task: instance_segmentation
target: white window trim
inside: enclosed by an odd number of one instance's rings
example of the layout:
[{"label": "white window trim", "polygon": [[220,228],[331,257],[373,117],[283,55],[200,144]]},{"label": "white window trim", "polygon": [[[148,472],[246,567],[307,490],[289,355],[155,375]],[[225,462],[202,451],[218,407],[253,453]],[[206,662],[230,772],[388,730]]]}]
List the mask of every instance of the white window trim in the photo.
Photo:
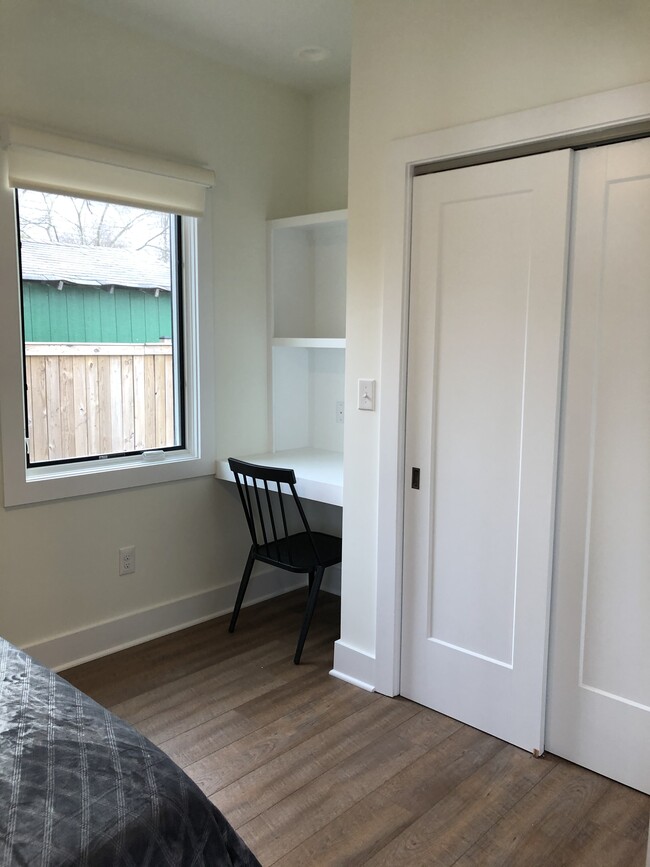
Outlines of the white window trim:
[{"label": "white window trim", "polygon": [[0,176],[3,180],[0,189],[0,428],[4,484],[4,506],[14,506],[117,490],[213,474],[215,453],[214,432],[215,403],[213,390],[214,346],[211,244],[211,220],[208,211],[202,218],[183,217],[183,308],[186,447],[179,451],[151,452],[140,455],[26,469],[25,448],[24,389],[15,198],[6,181],[5,155],[0,154]]}]

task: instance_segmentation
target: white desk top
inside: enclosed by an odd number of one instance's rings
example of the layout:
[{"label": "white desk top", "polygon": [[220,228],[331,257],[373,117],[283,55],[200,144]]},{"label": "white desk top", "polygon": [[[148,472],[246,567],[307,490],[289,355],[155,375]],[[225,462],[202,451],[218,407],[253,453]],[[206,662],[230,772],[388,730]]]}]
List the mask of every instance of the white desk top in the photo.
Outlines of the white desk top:
[{"label": "white desk top", "polygon": [[[235,456],[243,460],[260,465],[292,468],[296,476],[296,488],[299,495],[304,498],[340,506],[342,505],[343,484],[343,454],[336,452],[306,448],[254,455]],[[216,461],[216,477],[233,482],[234,477],[228,466],[227,458]]]}]

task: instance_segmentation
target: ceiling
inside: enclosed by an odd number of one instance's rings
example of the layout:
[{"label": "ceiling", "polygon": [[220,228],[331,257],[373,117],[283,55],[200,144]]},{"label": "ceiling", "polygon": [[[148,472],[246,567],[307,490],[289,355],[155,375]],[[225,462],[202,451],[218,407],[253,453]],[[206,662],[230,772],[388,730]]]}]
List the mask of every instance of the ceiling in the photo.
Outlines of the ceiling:
[{"label": "ceiling", "polygon": [[[310,93],[348,82],[350,73],[352,0],[68,0],[72,3],[94,11],[132,29],[195,51],[210,58],[305,92]],[[298,57],[300,49],[325,49],[327,56],[316,62],[309,58],[321,52],[303,51],[307,58]]]}]

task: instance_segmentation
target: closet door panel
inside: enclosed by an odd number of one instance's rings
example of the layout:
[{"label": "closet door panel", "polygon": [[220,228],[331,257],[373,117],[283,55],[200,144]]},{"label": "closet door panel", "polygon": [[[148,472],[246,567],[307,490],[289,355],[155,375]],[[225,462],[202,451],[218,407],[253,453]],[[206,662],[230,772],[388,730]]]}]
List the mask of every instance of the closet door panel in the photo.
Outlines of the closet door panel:
[{"label": "closet door panel", "polygon": [[631,786],[650,793],[650,142],[639,141],[592,149],[577,155],[574,237],[568,325],[557,536],[550,656],[547,749]]},{"label": "closet door panel", "polygon": [[570,152],[557,152],[417,177],[414,182],[406,441],[407,479],[413,466],[420,468],[420,488],[405,490],[404,598],[402,632],[402,695],[532,751],[542,749],[563,316],[566,279]]}]

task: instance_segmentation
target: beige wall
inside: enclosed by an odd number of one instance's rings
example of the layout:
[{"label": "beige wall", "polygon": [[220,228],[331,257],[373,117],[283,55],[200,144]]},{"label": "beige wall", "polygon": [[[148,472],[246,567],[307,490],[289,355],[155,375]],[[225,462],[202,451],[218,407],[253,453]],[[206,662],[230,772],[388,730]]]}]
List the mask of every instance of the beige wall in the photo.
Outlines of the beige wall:
[{"label": "beige wall", "polygon": [[[205,164],[214,169],[218,179],[212,195],[216,368],[202,372],[212,380],[217,398],[216,426],[219,452],[262,450],[266,443],[266,369],[265,218],[305,212],[308,203],[309,101],[303,96],[129,32],[61,0],[0,0],[0,114],[70,134]],[[245,542],[241,517],[230,486],[206,478],[14,509],[0,509],[0,633],[19,644],[29,644],[239,580]],[[137,574],[127,579],[117,576],[117,549],[130,543],[137,546]]]},{"label": "beige wall", "polygon": [[[389,143],[395,139],[643,81],[650,80],[650,4],[644,0],[431,0],[356,0],[351,93],[349,187],[350,232],[347,313],[345,471],[342,642],[371,656],[375,650],[377,506],[379,414],[354,412],[357,378],[379,378],[381,353],[383,192]],[[378,381],[378,399],[381,412],[381,385]]]}]

